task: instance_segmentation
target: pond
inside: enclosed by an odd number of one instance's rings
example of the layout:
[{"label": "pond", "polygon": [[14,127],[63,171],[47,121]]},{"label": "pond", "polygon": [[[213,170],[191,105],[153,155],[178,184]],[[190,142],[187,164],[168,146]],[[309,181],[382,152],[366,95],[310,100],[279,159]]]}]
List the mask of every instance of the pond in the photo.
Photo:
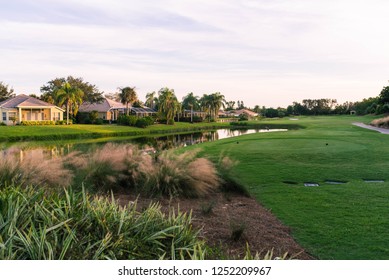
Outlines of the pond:
[{"label": "pond", "polygon": [[50,142],[19,142],[3,144],[0,144],[0,157],[12,153],[22,158],[27,155],[34,157],[42,157],[49,158],[67,154],[74,151],[87,151],[110,142],[117,143],[130,143],[138,145],[147,152],[153,153],[158,151],[198,144],[213,141],[249,134],[258,133],[281,132],[287,131],[287,129],[216,129],[218,130],[179,134],[173,134],[162,136],[153,136],[132,138],[124,137],[119,137],[106,139],[80,140]]}]

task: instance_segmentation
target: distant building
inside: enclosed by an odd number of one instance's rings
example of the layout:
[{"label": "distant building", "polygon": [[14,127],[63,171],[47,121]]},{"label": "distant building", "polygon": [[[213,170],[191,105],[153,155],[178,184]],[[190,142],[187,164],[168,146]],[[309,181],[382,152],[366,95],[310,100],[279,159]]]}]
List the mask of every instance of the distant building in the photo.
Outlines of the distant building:
[{"label": "distant building", "polygon": [[220,110],[218,114],[219,117],[225,117],[229,118],[238,117],[243,114],[247,115],[250,118],[254,118],[258,116],[258,114],[250,110],[246,109],[240,109],[238,110],[226,111],[222,111]]},{"label": "distant building", "polygon": [[52,121],[63,120],[63,114],[65,110],[54,105],[43,101],[33,97],[22,94],[8,99],[0,102],[0,109],[1,121],[8,125],[11,125],[19,123],[23,121]]},{"label": "distant building", "polygon": [[[99,118],[105,120],[116,121],[121,114],[126,114],[126,105],[108,98],[104,98],[104,100],[98,103],[85,102],[80,106],[79,111],[81,113],[88,113],[93,111],[97,111]],[[147,107],[130,107],[130,114],[135,115],[138,117],[142,117],[151,115],[156,114],[156,111]]]},{"label": "distant building", "polygon": [[126,106],[119,102],[106,98],[105,98],[100,102],[94,103],[86,102],[82,103],[80,107],[79,108],[79,112],[82,113],[88,113],[93,111],[97,111],[98,113],[98,117],[101,119],[106,120],[110,120],[114,121],[117,120],[118,116],[121,114],[125,114],[126,110]]}]

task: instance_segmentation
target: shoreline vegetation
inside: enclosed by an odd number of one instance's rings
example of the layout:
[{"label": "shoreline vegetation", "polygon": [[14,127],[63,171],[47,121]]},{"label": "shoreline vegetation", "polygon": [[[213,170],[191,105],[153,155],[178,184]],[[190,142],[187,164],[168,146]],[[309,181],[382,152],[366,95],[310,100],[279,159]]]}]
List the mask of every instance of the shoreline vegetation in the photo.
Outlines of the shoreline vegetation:
[{"label": "shoreline vegetation", "polygon": [[252,122],[231,123],[182,123],[176,122],[175,125],[164,125],[158,124],[150,126],[146,128],[140,128],[116,125],[86,125],[86,124],[62,126],[8,126],[0,127],[0,142],[35,141],[69,140],[74,139],[94,139],[108,137],[116,137],[131,136],[138,137],[164,134],[183,133],[188,133],[206,130],[215,130],[221,128],[253,128],[264,129],[268,128],[273,129],[281,128],[292,129],[299,129],[304,127],[297,124],[289,123],[283,123],[275,124],[270,121],[250,121]]}]

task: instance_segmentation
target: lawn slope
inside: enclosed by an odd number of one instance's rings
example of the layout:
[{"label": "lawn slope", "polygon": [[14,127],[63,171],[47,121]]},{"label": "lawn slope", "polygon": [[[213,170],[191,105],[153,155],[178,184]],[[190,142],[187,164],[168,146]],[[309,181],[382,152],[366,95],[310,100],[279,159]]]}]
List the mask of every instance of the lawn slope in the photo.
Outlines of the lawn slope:
[{"label": "lawn slope", "polygon": [[[343,117],[308,117],[293,121],[288,119],[272,121],[268,123],[288,124],[294,122],[307,128],[284,132],[247,135],[203,144],[203,153],[217,161],[221,154],[226,155],[238,161],[233,175],[247,187],[252,195],[290,227],[296,240],[312,254],[319,259],[389,259],[389,209],[388,205],[389,193],[389,136],[351,125],[356,121],[369,122],[371,117],[362,118],[353,116]],[[326,180],[348,182],[340,185],[325,184]],[[362,179],[385,180],[385,183],[367,183]],[[320,183],[320,187],[305,187],[304,182]]]}]

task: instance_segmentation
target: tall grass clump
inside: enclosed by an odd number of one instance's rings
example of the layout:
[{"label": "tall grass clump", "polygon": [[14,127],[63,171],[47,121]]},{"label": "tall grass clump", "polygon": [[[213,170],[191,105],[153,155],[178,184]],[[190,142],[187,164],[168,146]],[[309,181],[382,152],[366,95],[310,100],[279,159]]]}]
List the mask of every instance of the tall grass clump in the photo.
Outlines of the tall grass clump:
[{"label": "tall grass clump", "polygon": [[73,176],[72,172],[64,167],[62,159],[54,157],[50,159],[46,158],[45,157],[43,150],[37,150],[33,153],[21,156],[19,150],[13,150],[2,156],[0,163],[0,186],[3,186],[11,184],[17,184],[26,185],[30,184],[35,185],[58,186],[67,186],[71,183]]},{"label": "tall grass clump", "polygon": [[243,184],[239,182],[237,178],[233,175],[233,171],[234,167],[239,162],[235,161],[234,161],[230,158],[226,156],[221,155],[218,161],[217,166],[219,176],[221,179],[221,189],[226,192],[229,192],[241,194],[246,196],[250,196],[249,192]]},{"label": "tall grass clump", "polygon": [[117,190],[121,188],[126,188],[139,189],[146,185],[150,178],[149,174],[153,173],[153,158],[149,155],[140,150],[137,146],[131,145],[117,145],[109,143],[100,148],[92,152],[83,154],[78,152],[71,153],[64,158],[65,163],[70,169],[75,171],[75,185],[80,185],[83,183],[88,186],[91,186],[98,190],[103,191]]},{"label": "tall grass clump", "polygon": [[167,215],[162,213],[159,205],[155,204],[151,205],[141,213],[136,210],[136,204],[131,204],[126,207],[119,207],[115,201],[104,198],[92,197],[85,192],[75,192],[70,188],[62,193],[49,193],[30,187],[6,187],[0,191],[0,259],[22,260],[27,259],[33,260],[62,259],[86,260],[105,259],[184,259],[199,258],[204,256],[205,244],[197,238],[198,233],[191,228],[191,215],[172,211]]},{"label": "tall grass clump", "polygon": [[172,151],[166,151],[157,158],[154,165],[155,169],[152,175],[153,179],[148,186],[148,192],[153,195],[163,195],[172,197],[176,196],[193,197],[201,197],[217,190],[220,185],[220,179],[218,176],[217,171],[212,162],[204,158],[197,158],[198,150],[191,150],[178,155]]},{"label": "tall grass clump", "polygon": [[382,118],[373,120],[370,124],[377,127],[388,128],[389,128],[389,116]]}]

